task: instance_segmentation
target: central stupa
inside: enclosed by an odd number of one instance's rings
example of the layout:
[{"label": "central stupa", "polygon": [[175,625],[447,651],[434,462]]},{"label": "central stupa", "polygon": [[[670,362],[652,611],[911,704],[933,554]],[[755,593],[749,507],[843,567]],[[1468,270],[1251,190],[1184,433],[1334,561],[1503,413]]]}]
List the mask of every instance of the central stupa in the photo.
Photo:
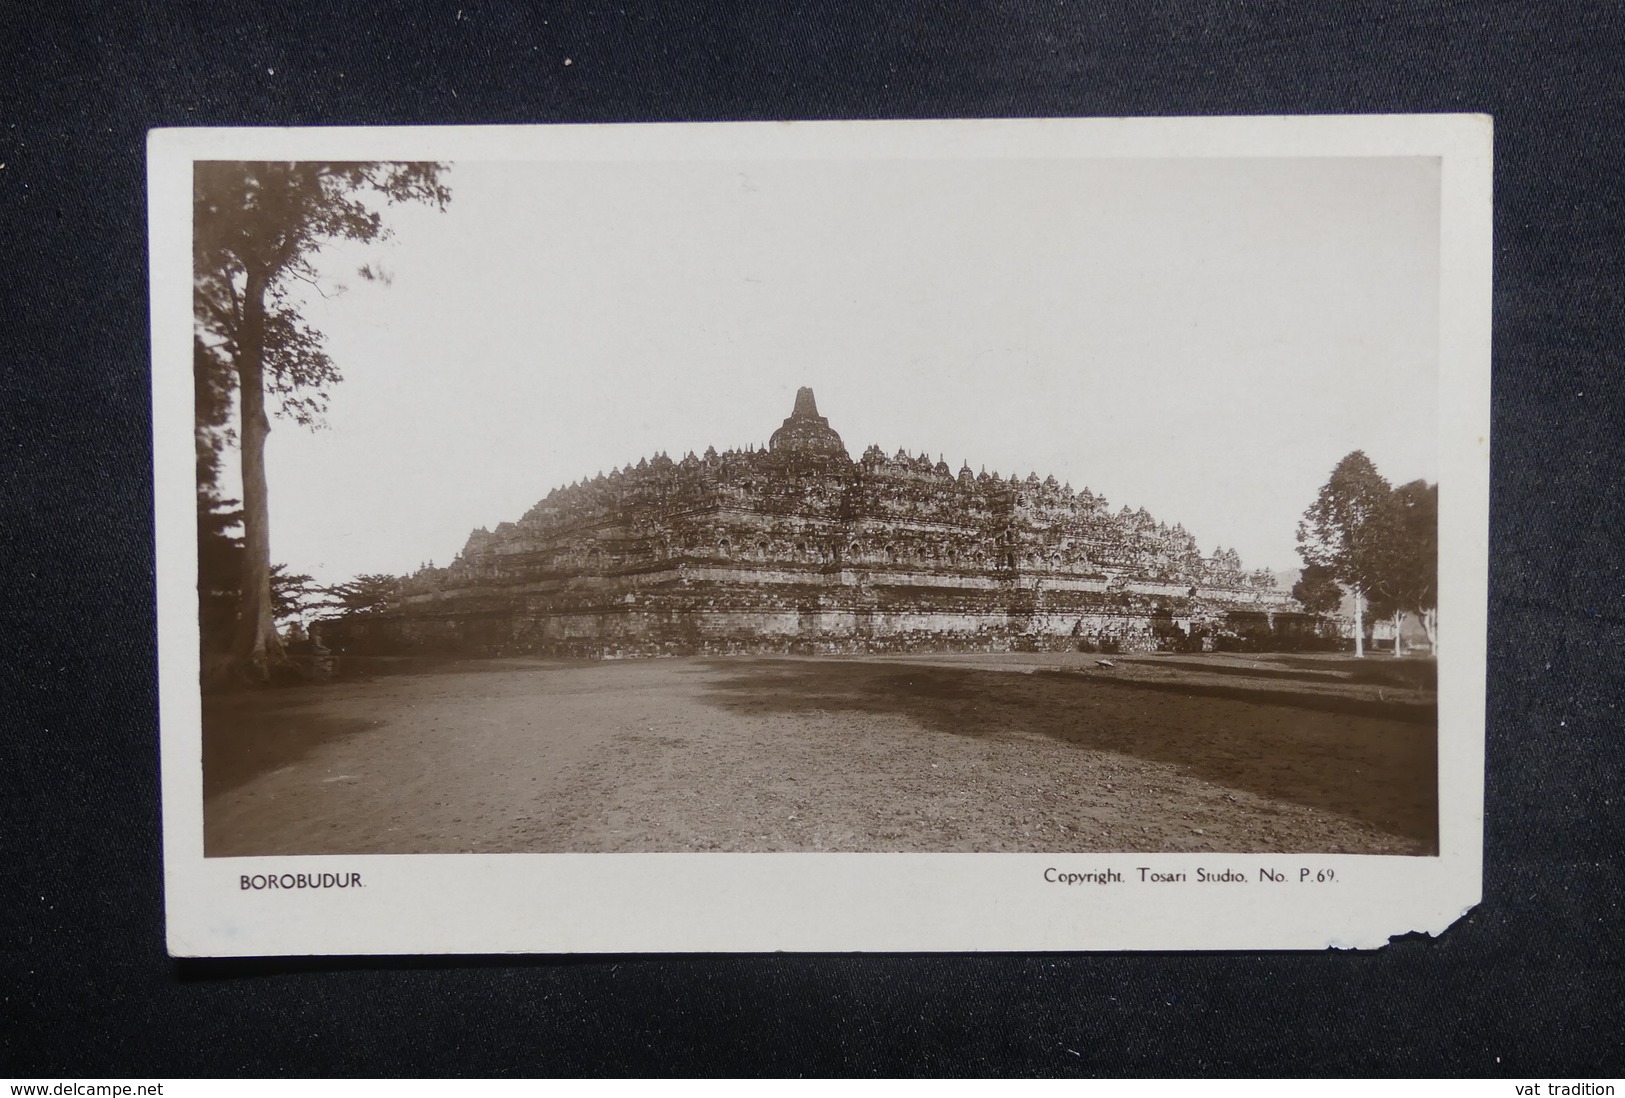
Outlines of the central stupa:
[{"label": "central stupa", "polygon": [[810,387],[800,387],[797,392],[792,413],[773,434],[769,441],[769,450],[774,453],[789,453],[850,458],[838,433],[829,427],[827,418],[818,414],[813,391]]}]

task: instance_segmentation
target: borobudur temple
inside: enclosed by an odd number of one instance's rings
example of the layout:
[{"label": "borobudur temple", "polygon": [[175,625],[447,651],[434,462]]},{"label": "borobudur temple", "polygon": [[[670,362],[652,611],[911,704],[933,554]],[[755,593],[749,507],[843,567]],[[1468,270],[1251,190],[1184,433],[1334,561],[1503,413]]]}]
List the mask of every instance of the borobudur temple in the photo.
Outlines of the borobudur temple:
[{"label": "borobudur temple", "polygon": [[1111,511],[1105,499],[1047,478],[1005,478],[901,452],[888,456],[873,445],[854,461],[806,387],[766,447],[650,459],[549,493],[517,521],[474,531],[454,562],[409,576],[395,606],[329,623],[326,635],[346,650],[610,657],[750,652],[839,653],[880,651],[1033,650],[1137,651],[1296,646],[1318,627],[1265,571],[1245,573],[1234,550],[1203,555],[1186,529],[1157,522],[1144,509]]}]

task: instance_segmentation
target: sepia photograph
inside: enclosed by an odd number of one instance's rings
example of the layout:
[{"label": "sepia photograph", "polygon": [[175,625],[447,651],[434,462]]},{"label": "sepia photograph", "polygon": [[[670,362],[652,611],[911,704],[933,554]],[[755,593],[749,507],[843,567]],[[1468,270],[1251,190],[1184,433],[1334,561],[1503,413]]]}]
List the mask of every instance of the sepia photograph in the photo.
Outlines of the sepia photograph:
[{"label": "sepia photograph", "polygon": [[[1441,488],[1469,520],[1486,505],[1460,467],[1446,419],[1465,404],[1446,360],[1453,352],[1446,151],[1321,150],[1265,140],[1258,152],[1180,154],[1186,124],[1140,124],[1151,141],[1114,141],[1084,124],[570,127],[405,142],[259,141],[249,131],[195,131],[171,148],[172,194],[191,199],[186,223],[155,227],[154,334],[190,291],[190,377],[158,362],[154,380],[192,383],[190,654],[179,608],[164,661],[191,674],[186,749],[165,724],[166,766],[187,767],[184,791],[166,776],[166,819],[240,892],[361,889],[374,855],[1031,855],[1042,882],[1267,884],[1346,855],[1438,863],[1448,827],[1440,790],[1474,754],[1470,712],[1461,750],[1441,749],[1441,660],[1481,694],[1483,643],[1470,598],[1441,599]],[[189,242],[189,284],[157,275],[160,227]]]}]

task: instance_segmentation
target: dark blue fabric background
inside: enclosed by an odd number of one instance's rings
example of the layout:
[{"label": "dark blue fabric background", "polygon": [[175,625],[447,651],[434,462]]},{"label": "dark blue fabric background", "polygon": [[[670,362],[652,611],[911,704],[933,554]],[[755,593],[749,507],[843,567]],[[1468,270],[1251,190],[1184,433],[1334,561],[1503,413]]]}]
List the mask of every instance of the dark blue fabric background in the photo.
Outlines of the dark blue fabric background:
[{"label": "dark blue fabric background", "polygon": [[[0,527],[0,838],[0,1075],[772,1073],[779,1074],[1625,1074],[1620,710],[1622,466],[1625,14],[1610,4],[1061,2],[539,5],[456,3],[14,5],[0,36]],[[158,846],[143,137],[149,126],[464,122],[1477,111],[1495,115],[1497,156],[1493,534],[1486,902],[1439,940],[1410,938],[1370,954],[786,957],[174,963],[163,954]]]}]

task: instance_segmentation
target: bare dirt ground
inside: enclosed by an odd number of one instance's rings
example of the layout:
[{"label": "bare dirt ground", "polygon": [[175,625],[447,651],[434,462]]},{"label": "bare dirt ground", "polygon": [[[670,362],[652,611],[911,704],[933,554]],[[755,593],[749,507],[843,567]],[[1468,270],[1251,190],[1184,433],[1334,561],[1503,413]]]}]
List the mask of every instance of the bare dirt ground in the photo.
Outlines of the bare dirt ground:
[{"label": "bare dirt ground", "polygon": [[339,683],[206,697],[204,713],[205,845],[209,856],[359,853],[767,851],[1138,851],[1436,853],[1437,834],[1435,666],[1429,660],[1313,655],[1122,656],[1108,669],[1088,655],[1042,654],[799,659],[752,657],[581,663],[543,660],[375,661]]}]

